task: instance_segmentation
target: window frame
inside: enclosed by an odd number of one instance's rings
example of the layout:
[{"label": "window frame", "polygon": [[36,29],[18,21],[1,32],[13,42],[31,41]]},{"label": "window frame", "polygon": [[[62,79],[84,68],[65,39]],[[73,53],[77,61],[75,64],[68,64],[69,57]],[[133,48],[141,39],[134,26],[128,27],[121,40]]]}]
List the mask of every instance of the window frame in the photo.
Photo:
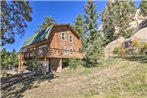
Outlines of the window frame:
[{"label": "window frame", "polygon": [[[73,43],[73,36],[71,35],[69,35],[69,42],[72,43]],[[72,40],[71,41],[71,39],[72,39]]]},{"label": "window frame", "polygon": [[[66,41],[66,33],[65,32],[61,32],[61,39],[62,41]],[[64,37],[64,39],[62,38]],[[64,33],[64,36],[63,35]]]}]

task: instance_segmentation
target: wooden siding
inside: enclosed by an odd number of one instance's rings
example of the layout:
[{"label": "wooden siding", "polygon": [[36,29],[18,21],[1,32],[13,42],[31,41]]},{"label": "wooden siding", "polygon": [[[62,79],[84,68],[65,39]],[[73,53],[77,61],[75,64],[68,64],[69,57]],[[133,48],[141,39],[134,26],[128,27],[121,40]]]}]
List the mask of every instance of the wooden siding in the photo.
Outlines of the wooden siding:
[{"label": "wooden siding", "polygon": [[[48,39],[48,40],[43,41],[36,44],[25,47],[27,51],[24,54],[24,58],[26,59],[43,58],[45,57],[50,58],[82,58],[82,53],[80,53],[80,49],[82,48],[82,45],[80,37],[78,36],[77,35],[72,29],[71,31],[71,27],[63,25],[64,26],[54,26],[52,30]],[[61,32],[65,32],[66,36],[66,40],[65,41],[61,40]],[[69,38],[70,34],[73,38],[73,42],[71,43],[69,42]],[[46,47],[45,47],[39,48],[42,46],[43,46],[46,45]],[[67,49],[69,50],[65,50],[65,47],[69,48]],[[69,49],[73,49],[72,51]]]},{"label": "wooden siding", "polygon": [[[52,34],[49,39],[50,39],[50,48],[64,49],[66,47],[70,48],[68,49],[73,48],[74,51],[79,51],[80,48],[82,48],[81,39],[76,36],[70,29],[68,26],[61,26],[59,27],[54,27],[52,33]],[[61,32],[64,32],[66,35],[66,39],[64,42],[61,38]],[[73,38],[73,42],[71,43],[69,42],[69,38],[70,34]]]}]

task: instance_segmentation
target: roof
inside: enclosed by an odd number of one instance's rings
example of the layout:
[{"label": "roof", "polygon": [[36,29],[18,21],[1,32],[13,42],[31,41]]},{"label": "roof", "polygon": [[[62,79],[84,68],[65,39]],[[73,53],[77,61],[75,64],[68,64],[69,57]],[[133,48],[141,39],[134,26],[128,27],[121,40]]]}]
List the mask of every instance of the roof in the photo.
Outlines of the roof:
[{"label": "roof", "polygon": [[45,29],[40,32],[37,32],[32,35],[26,39],[22,47],[24,47],[35,44],[37,43],[48,39],[51,33],[52,28],[55,26],[69,26],[71,29],[71,31],[72,29],[79,38],[81,36],[68,24],[53,24],[55,25],[51,25],[49,26]]},{"label": "roof", "polygon": [[40,32],[37,32],[32,35],[31,36],[27,38],[22,47],[23,47],[34,44],[47,39],[49,37],[51,29],[52,29],[53,25],[49,26],[45,29]]}]

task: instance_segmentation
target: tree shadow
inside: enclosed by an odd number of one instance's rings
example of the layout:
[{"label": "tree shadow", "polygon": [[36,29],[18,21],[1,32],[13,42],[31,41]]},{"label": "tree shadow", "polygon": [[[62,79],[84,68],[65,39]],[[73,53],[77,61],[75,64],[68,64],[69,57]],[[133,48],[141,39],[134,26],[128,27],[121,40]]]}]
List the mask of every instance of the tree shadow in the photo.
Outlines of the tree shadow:
[{"label": "tree shadow", "polygon": [[1,96],[2,94],[1,98],[19,98],[23,97],[23,92],[25,92],[27,90],[35,88],[38,88],[40,83],[47,80],[48,80],[50,83],[52,79],[57,78],[59,77],[57,75],[56,77],[53,73],[52,75],[47,76],[49,77],[44,78],[44,76],[38,77],[39,76],[28,77],[24,77],[21,75],[17,75],[5,78],[1,78]]},{"label": "tree shadow", "polygon": [[147,63],[147,56],[146,56],[140,55],[142,56],[129,56],[124,58],[131,61],[137,61],[141,63]]},{"label": "tree shadow", "polygon": [[115,57],[117,58],[121,58],[131,61],[136,61],[142,63],[147,63],[147,56],[143,55],[135,56],[137,55],[133,55],[131,56],[119,57]]}]

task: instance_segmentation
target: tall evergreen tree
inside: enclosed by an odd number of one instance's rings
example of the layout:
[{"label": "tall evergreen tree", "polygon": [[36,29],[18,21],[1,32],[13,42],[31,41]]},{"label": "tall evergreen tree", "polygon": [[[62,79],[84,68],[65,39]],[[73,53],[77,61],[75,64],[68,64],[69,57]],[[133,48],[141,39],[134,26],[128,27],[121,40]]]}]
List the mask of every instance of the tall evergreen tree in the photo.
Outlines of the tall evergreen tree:
[{"label": "tall evergreen tree", "polygon": [[51,16],[49,17],[45,17],[45,19],[40,26],[41,29],[43,29],[47,27],[48,26],[53,25],[51,24],[56,24],[56,22]]},{"label": "tall evergreen tree", "polygon": [[44,29],[53,24],[56,24],[56,22],[51,16],[49,17],[45,17],[43,22],[39,25],[39,29],[35,32],[39,32]]},{"label": "tall evergreen tree", "polygon": [[[116,0],[112,2],[113,1],[108,0],[106,7],[103,13],[102,19],[103,27],[102,25],[103,31],[107,40],[106,39],[106,43],[108,43],[112,41],[117,38],[122,36],[126,38],[130,37],[132,33],[132,29],[130,28],[128,27],[130,27],[129,23],[133,20],[133,16],[134,16],[136,10],[135,9],[135,5],[133,0],[124,0],[122,1]],[[116,32],[117,30],[117,34]]]},{"label": "tall evergreen tree", "polygon": [[115,29],[115,25],[114,27],[113,21],[111,17],[112,15],[111,14],[112,12],[111,11],[112,5],[110,1],[108,1],[106,6],[103,12],[102,17],[102,26],[103,30],[102,31],[104,34],[104,38],[105,36],[104,41],[105,39],[105,44],[106,44],[114,40],[115,39],[117,38],[114,36]]},{"label": "tall evergreen tree", "polygon": [[81,14],[77,15],[77,16],[74,22],[73,26],[74,28],[80,35],[81,36],[83,45],[85,44],[84,31],[84,21]]},{"label": "tall evergreen tree", "polygon": [[84,7],[85,13],[84,18],[85,16],[85,25],[86,41],[86,45],[84,46],[87,56],[87,60],[97,59],[98,57],[102,55],[102,40],[100,32],[98,31],[98,27],[97,20],[99,16],[99,14],[97,12],[96,6],[93,1],[88,1],[88,2]]},{"label": "tall evergreen tree", "polygon": [[11,44],[14,43],[15,39],[15,37],[16,35],[23,36],[23,35],[25,32],[24,28],[27,27],[26,21],[27,22],[32,20],[30,13],[31,15],[32,11],[32,10],[30,6],[28,1],[25,0],[21,1],[14,1],[16,0],[10,1],[2,0],[1,3],[1,16],[0,21],[1,21],[0,25],[1,25],[0,31],[1,29],[0,35],[1,39],[0,42],[1,46],[3,46],[7,44]]},{"label": "tall evergreen tree", "polygon": [[143,16],[147,16],[147,1],[146,0],[142,0],[140,4],[140,7],[141,13]]},{"label": "tall evergreen tree", "polygon": [[15,67],[18,63],[18,61],[16,51],[14,48],[12,52],[5,51],[7,50],[4,48],[2,49],[1,49],[0,53],[1,51],[1,59],[2,57],[1,62],[2,67],[4,67],[8,68],[8,66],[12,66]]}]

